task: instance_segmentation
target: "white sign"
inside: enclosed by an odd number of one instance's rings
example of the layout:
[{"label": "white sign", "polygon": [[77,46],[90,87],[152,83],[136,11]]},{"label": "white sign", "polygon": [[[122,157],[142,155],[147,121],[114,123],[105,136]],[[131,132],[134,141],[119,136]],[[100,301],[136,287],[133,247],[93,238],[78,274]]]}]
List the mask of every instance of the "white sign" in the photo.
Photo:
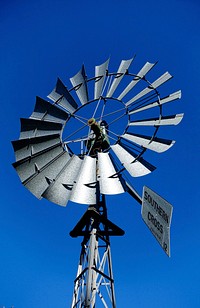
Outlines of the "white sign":
[{"label": "white sign", "polygon": [[148,227],[160,244],[167,255],[170,256],[170,229],[173,206],[149,188],[145,186],[144,186],[143,190],[142,203],[142,217],[144,221]]}]

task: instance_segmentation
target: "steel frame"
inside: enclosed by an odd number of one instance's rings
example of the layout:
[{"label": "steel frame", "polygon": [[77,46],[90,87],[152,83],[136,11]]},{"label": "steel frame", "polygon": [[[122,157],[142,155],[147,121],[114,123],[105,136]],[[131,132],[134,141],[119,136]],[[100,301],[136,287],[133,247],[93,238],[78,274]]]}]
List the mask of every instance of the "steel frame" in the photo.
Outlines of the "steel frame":
[{"label": "steel frame", "polygon": [[71,308],[95,308],[99,302],[98,307],[103,307],[110,308],[108,307],[116,308],[115,292],[114,287],[114,282],[112,264],[110,241],[110,235],[123,235],[124,231],[107,219],[107,212],[105,200],[105,196],[102,194],[101,199],[95,206],[90,206],[76,226],[69,234],[73,237],[84,235],[81,245],[81,250],[77,273],[74,283],[74,288]]}]

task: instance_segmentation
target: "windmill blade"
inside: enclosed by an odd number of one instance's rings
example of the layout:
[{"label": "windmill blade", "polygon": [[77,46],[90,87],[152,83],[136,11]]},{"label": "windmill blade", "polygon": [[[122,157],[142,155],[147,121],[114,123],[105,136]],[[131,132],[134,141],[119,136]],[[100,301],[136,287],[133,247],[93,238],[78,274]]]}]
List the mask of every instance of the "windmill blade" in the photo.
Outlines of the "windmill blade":
[{"label": "windmill blade", "polygon": [[122,79],[127,71],[133,60],[133,58],[129,60],[122,60],[118,69],[117,74],[114,79],[106,95],[106,97],[112,97],[114,92]]},{"label": "windmill blade", "polygon": [[164,98],[155,102],[149,104],[145,106],[137,108],[133,110],[128,113],[129,115],[133,114],[149,109],[159,106],[164,104],[181,98],[181,92],[180,90],[176,92],[175,92]]},{"label": "windmill blade", "polygon": [[[47,165],[52,162],[55,158],[60,156],[63,152],[65,152],[61,144],[53,148],[52,146],[52,148],[45,151],[40,154],[32,155],[29,157],[19,161],[13,163],[13,166],[16,170],[19,176],[21,181],[23,182],[27,180],[37,172],[39,172]],[[68,156],[70,155],[67,152]]]},{"label": "windmill blade", "polygon": [[108,69],[109,59],[106,62],[98,66],[95,66],[95,88],[94,99],[98,99],[102,94],[103,87],[106,74]]},{"label": "windmill blade", "polygon": [[181,121],[183,118],[184,114],[177,114],[169,116],[165,116],[158,118],[153,118],[136,121],[129,122],[129,126],[157,126],[174,125],[178,125]]},{"label": "windmill blade", "polygon": [[60,123],[64,124],[68,118],[68,114],[64,111],[60,109],[54,105],[37,96],[36,98],[36,102],[34,110],[30,117],[31,119],[35,119],[53,122]]},{"label": "windmill blade", "polygon": [[159,153],[163,152],[167,150],[174,145],[175,141],[171,140],[164,139],[160,138],[147,136],[136,134],[127,133],[121,136],[121,137],[125,139],[133,142],[143,147]]},{"label": "windmill blade", "polygon": [[55,87],[53,90],[47,97],[51,99],[52,101],[61,106],[66,110],[71,113],[73,113],[78,107],[78,106],[74,99],[71,95],[70,93],[60,79],[58,77],[57,82]]},{"label": "windmill blade", "polygon": [[168,80],[172,78],[172,76],[167,72],[165,73],[151,84],[151,85],[144,89],[135,96],[130,100],[126,103],[126,106],[128,106],[134,102],[147,94],[153,90],[154,90],[164,83],[168,81]]},{"label": "windmill blade", "polygon": [[134,77],[134,78],[127,86],[119,96],[118,99],[121,100],[122,100],[123,97],[128,94],[130,90],[132,90],[135,85],[143,78],[144,78],[147,73],[155,66],[157,62],[155,63],[151,63],[147,62],[138,73],[136,77]]},{"label": "windmill blade", "polygon": [[142,158],[136,159],[137,155],[138,154],[136,154],[129,150],[129,152],[125,147],[118,144],[116,144],[111,146],[112,149],[122,164],[125,168],[130,174],[131,176],[136,177],[143,176],[150,173],[151,172],[156,169],[155,167],[146,161]]},{"label": "windmill blade", "polygon": [[96,172],[96,158],[93,158],[89,156],[85,156],[84,160],[82,164],[75,184],[72,190],[72,193],[70,197],[70,200],[77,203],[86,204],[96,204],[97,197],[96,194],[97,187]]},{"label": "windmill blade", "polygon": [[100,193],[105,194],[119,194],[125,192],[123,185],[122,177],[118,174],[116,174],[117,171],[110,157],[109,153],[98,153],[98,165],[99,173],[98,178],[100,186]]},{"label": "windmill blade", "polygon": [[34,175],[26,181],[23,183],[26,188],[34,194],[37,198],[41,198],[43,193],[54,180],[67,163],[70,158],[69,154],[66,152],[64,152],[60,154],[62,155],[58,155],[54,160],[49,162],[41,171],[36,171]]},{"label": "windmill blade", "polygon": [[83,160],[78,157],[79,156],[73,155],[58,175],[54,182],[48,187],[42,195],[42,196],[50,201],[62,206],[66,206],[67,203],[70,198],[71,194],[74,184],[74,182],[78,175],[78,173],[81,167],[82,161]]},{"label": "windmill blade", "polygon": [[63,125],[60,123],[51,122],[38,120],[32,119],[20,118],[21,124],[20,139],[23,139],[35,137],[44,136],[56,134],[61,134],[61,132]]},{"label": "windmill blade", "polygon": [[81,69],[74,77],[70,78],[70,80],[73,86],[74,87],[78,97],[82,105],[83,105],[88,102],[88,92],[86,80],[86,75],[84,65],[83,65]]},{"label": "windmill blade", "polygon": [[23,139],[12,141],[12,144],[14,149],[16,161],[17,161],[30,157],[32,157],[30,156],[36,154],[61,143],[60,137],[59,133],[54,135],[45,136],[32,138]]}]

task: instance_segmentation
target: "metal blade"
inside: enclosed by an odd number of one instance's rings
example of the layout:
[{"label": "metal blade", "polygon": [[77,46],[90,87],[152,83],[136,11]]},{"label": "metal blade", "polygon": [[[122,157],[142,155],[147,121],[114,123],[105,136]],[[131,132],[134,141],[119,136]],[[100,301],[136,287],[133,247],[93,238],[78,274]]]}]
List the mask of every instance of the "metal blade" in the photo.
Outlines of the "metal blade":
[{"label": "metal blade", "polygon": [[[63,145],[59,145],[50,149],[49,149],[41,154],[31,155],[31,157],[13,163],[14,168],[15,168],[22,182],[23,182],[28,179],[32,176],[37,172],[40,172],[42,168],[51,163],[56,157],[60,156],[61,153],[65,152],[62,146]],[[67,152],[68,156],[70,155]]]},{"label": "metal blade", "polygon": [[58,156],[52,161],[44,167],[44,169],[39,172],[36,172],[34,176],[24,183],[24,186],[34,194],[37,198],[41,198],[43,193],[48,187],[51,183],[55,181],[55,179],[62,169],[63,169],[67,162],[70,158],[69,154],[67,152],[63,152],[62,154]]},{"label": "metal blade", "polygon": [[147,62],[138,73],[136,77],[134,77],[134,78],[123,91],[119,96],[118,99],[121,100],[122,100],[123,97],[128,94],[129,91],[132,90],[135,85],[143,78],[144,78],[147,73],[155,66],[157,62],[155,63],[151,63]]},{"label": "metal blade", "polygon": [[62,123],[64,124],[68,118],[68,114],[64,111],[60,109],[54,105],[37,96],[36,98],[36,102],[35,106],[34,111],[30,117],[30,118],[35,119],[60,123]]},{"label": "metal blade", "polygon": [[94,99],[98,99],[102,94],[103,87],[106,74],[108,69],[109,59],[106,62],[98,66],[95,66],[95,88]]},{"label": "metal blade", "polygon": [[57,104],[61,106],[65,109],[71,113],[73,113],[78,107],[78,106],[74,99],[71,95],[70,93],[60,79],[58,77],[57,81],[56,86],[53,90],[47,97],[49,98]]},{"label": "metal blade", "polygon": [[142,111],[162,105],[164,104],[181,98],[181,92],[180,90],[176,92],[175,92],[164,98],[159,101],[154,102],[147,105],[143,107],[137,108],[136,109],[129,112],[129,115]]},{"label": "metal blade", "polygon": [[103,194],[119,194],[124,192],[123,181],[120,175],[115,173],[117,172],[117,171],[109,155],[109,153],[98,153],[98,167],[99,171],[98,178],[100,186],[100,192]]},{"label": "metal blade", "polygon": [[97,197],[96,194],[97,189],[96,170],[96,158],[93,158],[89,156],[85,156],[85,157],[80,170],[74,186],[72,190],[72,193],[70,197],[70,200],[77,203],[86,204],[96,204]]},{"label": "metal blade", "polygon": [[142,120],[137,121],[129,122],[129,126],[156,126],[173,125],[178,125],[181,121],[184,115],[185,114],[175,114],[177,115],[165,116],[158,118],[153,118]]},{"label": "metal blade", "polygon": [[106,95],[106,97],[112,97],[114,92],[122,79],[127,71],[133,60],[133,58],[129,60],[122,60],[118,69],[117,74],[114,79],[109,90],[108,91]]},{"label": "metal blade", "polygon": [[134,153],[126,150],[124,146],[122,147],[121,145],[117,144],[111,146],[112,149],[122,164],[130,174],[131,176],[136,177],[143,176],[150,173],[151,172],[156,169],[156,168],[143,159],[141,158],[140,158],[136,160],[137,154]]},{"label": "metal blade", "polygon": [[81,69],[74,77],[70,78],[71,84],[72,82],[73,87],[75,87],[75,92],[76,90],[77,96],[78,96],[81,103],[83,105],[88,102],[88,92],[87,88],[86,77],[84,65],[83,65]]},{"label": "metal blade", "polygon": [[31,155],[36,154],[49,148],[57,144],[60,144],[61,142],[59,134],[58,134],[46,136],[41,137],[31,138],[12,141],[13,148],[15,153],[16,161],[18,161],[31,156]]},{"label": "metal blade", "polygon": [[20,139],[23,139],[35,137],[44,136],[56,134],[61,134],[61,132],[63,125],[60,123],[50,122],[32,119],[28,119],[22,118],[20,119],[21,123],[21,126]]},{"label": "metal blade", "polygon": [[71,195],[72,189],[73,188],[75,179],[76,179],[82,163],[82,161],[78,156],[74,155],[67,163],[58,175],[54,182],[49,186],[42,196],[50,201],[60,205],[65,207]]},{"label": "metal blade", "polygon": [[160,138],[147,136],[127,133],[121,136],[121,137],[125,139],[129,140],[143,147],[159,153],[163,152],[167,150],[174,145],[175,141],[171,140],[163,139]]},{"label": "metal blade", "polygon": [[173,77],[167,72],[165,73],[151,84],[151,85],[144,89],[134,97],[126,103],[126,106],[128,106],[134,102],[147,94],[153,90],[157,88],[161,85],[166,82]]}]

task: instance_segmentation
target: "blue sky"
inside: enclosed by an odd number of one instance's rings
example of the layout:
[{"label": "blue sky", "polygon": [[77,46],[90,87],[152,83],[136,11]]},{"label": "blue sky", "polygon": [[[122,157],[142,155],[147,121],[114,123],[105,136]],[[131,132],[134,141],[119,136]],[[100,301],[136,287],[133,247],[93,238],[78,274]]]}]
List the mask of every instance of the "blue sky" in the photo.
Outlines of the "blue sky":
[{"label": "blue sky", "polygon": [[45,200],[39,201],[23,187],[12,165],[15,160],[11,142],[19,138],[20,124],[19,117],[29,117],[33,110],[36,95],[45,98],[52,89],[58,76],[67,84],[69,78],[76,74],[84,62],[89,76],[94,73],[94,66],[102,63],[110,56],[111,68],[115,70],[122,59],[129,59],[136,53],[133,69],[138,71],[146,61],[152,62],[159,61],[151,76],[156,78],[167,70],[175,77],[166,85],[168,93],[181,89],[183,98],[168,108],[169,112],[186,113],[183,121],[176,127],[164,130],[162,137],[175,139],[176,143],[168,152],[151,156],[150,162],[157,167],[156,171],[145,177],[132,179],[132,183],[141,195],[143,185],[146,185],[161,195],[174,206],[171,233],[171,258],[168,259],[141,219],[140,206],[127,194],[110,197],[107,201],[109,218],[126,231],[125,236],[118,238],[112,238],[112,250],[117,306],[121,308],[130,307],[169,307],[175,308],[200,307],[200,268],[199,191],[199,104],[198,91],[199,87],[200,53],[200,5],[198,1],[159,0],[127,1],[48,1],[44,0],[26,1],[9,1],[1,3],[0,16],[1,47],[0,53],[1,81],[0,85],[1,101],[1,134],[0,189],[1,193],[0,236],[0,306],[20,308],[35,307],[41,308],[70,307],[80,248],[81,239],[72,239],[68,234],[86,209],[84,205],[71,203],[64,209]]}]

